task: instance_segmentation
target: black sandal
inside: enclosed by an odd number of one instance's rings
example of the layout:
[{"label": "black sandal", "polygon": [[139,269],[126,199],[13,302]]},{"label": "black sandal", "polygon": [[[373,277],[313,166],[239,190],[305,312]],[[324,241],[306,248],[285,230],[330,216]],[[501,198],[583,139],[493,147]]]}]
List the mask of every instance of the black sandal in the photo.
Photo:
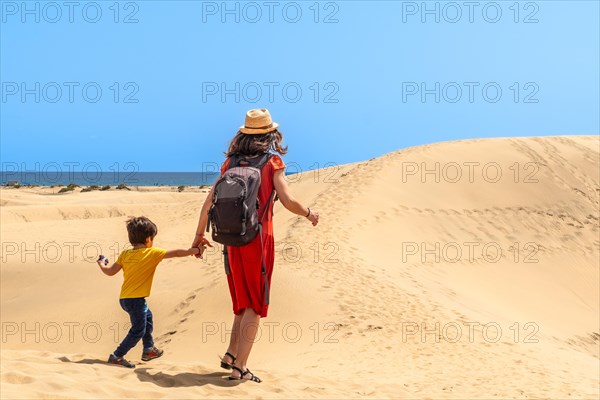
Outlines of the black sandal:
[{"label": "black sandal", "polygon": [[[236,360],[236,357],[231,354],[232,353],[226,352],[224,356],[221,359],[221,365],[220,363],[221,368],[228,370],[232,370],[231,369]],[[225,356],[229,356],[232,360],[231,364],[224,361],[223,362],[223,358],[225,358]]]},{"label": "black sandal", "polygon": [[[231,376],[227,379],[232,380],[245,380],[252,381],[257,383],[261,383],[262,381],[259,377],[255,376],[249,369],[246,369],[246,371],[242,371],[241,369],[237,367],[232,365],[232,368],[240,373],[240,378],[231,377]],[[246,374],[250,374],[252,376],[248,379],[245,379],[244,376],[248,375]]]}]

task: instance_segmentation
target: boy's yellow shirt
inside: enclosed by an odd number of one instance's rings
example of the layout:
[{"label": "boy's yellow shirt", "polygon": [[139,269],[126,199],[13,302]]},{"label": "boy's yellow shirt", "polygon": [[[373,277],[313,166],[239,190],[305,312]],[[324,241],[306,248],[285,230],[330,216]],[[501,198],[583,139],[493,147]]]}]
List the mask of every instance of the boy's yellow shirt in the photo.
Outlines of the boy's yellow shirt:
[{"label": "boy's yellow shirt", "polygon": [[123,284],[121,290],[120,298],[136,298],[147,297],[150,295],[153,278],[156,268],[165,256],[167,250],[155,247],[148,248],[132,249],[123,251],[119,256],[116,263],[122,266],[124,278]]}]

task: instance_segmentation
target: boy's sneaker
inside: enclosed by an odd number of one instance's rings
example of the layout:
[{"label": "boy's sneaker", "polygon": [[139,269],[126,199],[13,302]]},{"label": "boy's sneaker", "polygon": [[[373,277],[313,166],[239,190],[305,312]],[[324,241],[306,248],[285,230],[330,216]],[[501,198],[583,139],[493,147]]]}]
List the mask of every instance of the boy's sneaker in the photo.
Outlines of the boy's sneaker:
[{"label": "boy's sneaker", "polygon": [[154,346],[150,352],[143,351],[142,358],[140,358],[144,361],[149,361],[153,359],[161,357],[163,355],[164,351],[155,347]]},{"label": "boy's sneaker", "polygon": [[135,368],[135,365],[131,363],[122,357],[118,357],[113,354],[110,354],[108,361],[108,363],[123,366],[127,368]]}]

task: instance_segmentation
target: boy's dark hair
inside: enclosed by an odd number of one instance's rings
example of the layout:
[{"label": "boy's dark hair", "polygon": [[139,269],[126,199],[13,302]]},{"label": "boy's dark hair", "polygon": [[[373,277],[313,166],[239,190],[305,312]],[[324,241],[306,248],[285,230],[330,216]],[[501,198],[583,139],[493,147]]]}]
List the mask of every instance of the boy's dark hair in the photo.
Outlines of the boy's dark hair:
[{"label": "boy's dark hair", "polygon": [[145,244],[148,237],[154,238],[157,235],[158,231],[157,227],[151,220],[144,216],[138,217],[131,217],[126,221],[129,240],[132,245],[141,244]]}]

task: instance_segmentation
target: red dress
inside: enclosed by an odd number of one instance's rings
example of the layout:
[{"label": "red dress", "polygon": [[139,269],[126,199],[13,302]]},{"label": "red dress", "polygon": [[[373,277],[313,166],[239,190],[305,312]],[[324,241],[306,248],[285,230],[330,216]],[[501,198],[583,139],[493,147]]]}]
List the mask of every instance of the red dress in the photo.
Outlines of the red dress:
[{"label": "red dress", "polygon": [[[239,247],[227,246],[231,273],[227,276],[232,302],[234,314],[239,315],[244,309],[249,308],[262,317],[266,317],[268,312],[268,305],[264,305],[264,278],[261,272],[262,264],[260,253],[261,243],[258,234],[249,244]],[[259,217],[263,212],[264,208],[274,188],[273,177],[276,170],[285,168],[285,164],[278,155],[273,155],[263,168],[261,174],[261,185],[259,189],[258,196],[260,207],[258,211]],[[274,262],[274,244],[272,212],[267,212],[263,220],[263,251],[268,280],[270,285]],[[227,170],[229,163],[228,158],[221,167],[221,175]],[[269,206],[272,207],[272,201]]]}]

